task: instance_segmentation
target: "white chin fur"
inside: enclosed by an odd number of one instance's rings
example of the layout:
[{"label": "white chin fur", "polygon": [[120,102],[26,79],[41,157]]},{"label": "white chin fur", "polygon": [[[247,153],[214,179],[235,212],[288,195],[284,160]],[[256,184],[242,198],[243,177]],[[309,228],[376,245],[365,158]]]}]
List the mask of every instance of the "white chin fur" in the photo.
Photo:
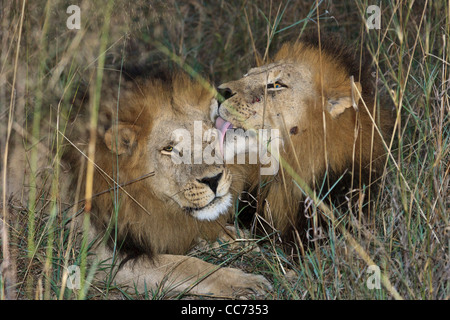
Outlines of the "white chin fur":
[{"label": "white chin fur", "polygon": [[199,220],[205,220],[212,221],[216,219],[221,215],[227,213],[229,209],[232,204],[232,197],[230,193],[220,198],[216,198],[215,202],[208,205],[202,209],[193,211],[193,217]]}]

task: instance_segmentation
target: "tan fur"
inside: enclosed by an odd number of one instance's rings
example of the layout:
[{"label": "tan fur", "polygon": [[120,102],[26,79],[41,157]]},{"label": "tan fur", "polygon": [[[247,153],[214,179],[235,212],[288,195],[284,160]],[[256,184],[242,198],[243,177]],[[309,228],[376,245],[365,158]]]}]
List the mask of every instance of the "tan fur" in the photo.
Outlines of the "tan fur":
[{"label": "tan fur", "polygon": [[[351,52],[340,45],[327,43],[320,52],[318,46],[307,42],[285,44],[267,65],[252,69],[241,79],[222,84],[219,89],[225,90],[229,98],[222,103],[218,109],[211,112],[230,122],[236,127],[261,129],[263,122],[263,115],[265,111],[264,128],[274,128],[279,129],[283,138],[283,146],[280,146],[280,154],[301,178],[307,184],[317,192],[320,188],[326,171],[331,175],[330,185],[346,171],[354,174],[353,185],[354,189],[371,184],[381,172],[385,157],[385,151],[380,137],[363,103],[365,103],[381,132],[387,137],[393,122],[391,112],[384,108],[374,110],[373,87],[369,79],[367,66],[360,73],[356,68],[356,61],[350,59]],[[300,225],[305,221],[302,204],[304,196],[290,175],[288,171],[281,167],[276,177],[261,177],[270,184],[261,189],[262,197],[270,207],[271,217],[268,217],[268,209],[262,213],[268,220],[273,219],[274,227],[286,234],[291,227]],[[251,189],[257,189],[260,181],[259,169],[253,166],[248,172]],[[286,86],[277,91],[266,90],[266,85],[277,81]],[[351,75],[354,80],[352,89]]]}]

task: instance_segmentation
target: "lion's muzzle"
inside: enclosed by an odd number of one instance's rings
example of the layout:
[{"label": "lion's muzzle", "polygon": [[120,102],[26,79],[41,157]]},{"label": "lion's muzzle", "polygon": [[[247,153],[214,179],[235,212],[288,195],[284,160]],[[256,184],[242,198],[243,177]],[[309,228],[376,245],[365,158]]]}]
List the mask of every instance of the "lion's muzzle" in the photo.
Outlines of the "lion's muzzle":
[{"label": "lion's muzzle", "polygon": [[195,217],[200,220],[214,220],[222,214],[226,213],[231,205],[231,199],[230,188],[232,180],[232,174],[226,169],[218,174],[211,176],[207,175],[188,184],[184,190],[184,195],[186,199],[190,204],[186,209]]}]

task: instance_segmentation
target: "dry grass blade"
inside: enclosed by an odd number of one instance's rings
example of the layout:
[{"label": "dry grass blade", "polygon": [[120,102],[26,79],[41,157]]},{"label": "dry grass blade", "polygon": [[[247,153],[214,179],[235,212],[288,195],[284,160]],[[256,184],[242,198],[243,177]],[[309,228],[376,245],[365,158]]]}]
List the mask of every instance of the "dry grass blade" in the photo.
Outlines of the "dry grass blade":
[{"label": "dry grass blade", "polygon": [[21,41],[23,23],[25,12],[26,1],[23,0],[20,18],[17,44],[14,67],[14,73],[13,77],[11,95],[9,109],[8,119],[7,136],[5,142],[5,147],[3,156],[2,197],[2,206],[3,218],[1,222],[2,236],[3,261],[0,266],[5,282],[5,295],[6,299],[12,299],[16,298],[15,290],[14,288],[17,282],[16,275],[16,264],[14,259],[11,255],[9,244],[9,219],[6,196],[7,192],[7,177],[8,157],[9,143],[13,122],[15,94],[15,88]]}]

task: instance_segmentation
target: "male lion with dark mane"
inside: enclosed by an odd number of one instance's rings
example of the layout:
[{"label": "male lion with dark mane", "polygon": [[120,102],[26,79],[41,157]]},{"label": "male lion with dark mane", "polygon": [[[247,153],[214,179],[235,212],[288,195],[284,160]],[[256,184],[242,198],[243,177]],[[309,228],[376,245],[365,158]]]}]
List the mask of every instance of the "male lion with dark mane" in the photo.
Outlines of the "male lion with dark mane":
[{"label": "male lion with dark mane", "polygon": [[[382,138],[388,136],[393,123],[393,117],[390,110],[384,106],[377,108],[374,99],[375,90],[370,78],[370,64],[363,62],[360,67],[359,57],[354,57],[352,50],[329,38],[323,37],[320,45],[317,37],[309,36],[296,43],[285,43],[269,63],[252,69],[240,79],[221,84],[218,88],[226,100],[213,102],[211,106],[211,119],[220,131],[223,145],[225,135],[235,129],[279,129],[280,135],[274,139],[281,138],[280,156],[307,186],[317,191],[322,189],[322,196],[330,191],[334,199],[351,198],[348,191],[369,187],[382,173],[386,153]],[[262,215],[287,238],[296,237],[291,231],[296,228],[304,238],[308,227],[305,223],[305,195],[286,168],[281,168],[275,176],[261,177],[258,166],[247,166],[249,189],[260,192],[258,199],[263,199],[268,206],[260,205]],[[344,181],[350,188],[342,189]],[[262,180],[264,185],[258,188]]]},{"label": "male lion with dark mane", "polygon": [[[245,295],[261,295],[271,288],[269,282],[261,275],[248,274],[236,268],[221,268],[197,258],[185,255],[200,239],[215,240],[220,236],[232,211],[233,198],[243,185],[221,164],[204,164],[174,163],[172,157],[180,138],[173,135],[175,130],[187,130],[193,138],[194,121],[202,121],[204,131],[209,122],[208,113],[213,93],[184,74],[178,73],[163,80],[158,78],[124,81],[119,86],[118,76],[110,76],[104,82],[100,108],[95,151],[95,170],[93,180],[90,238],[93,242],[97,261],[111,265],[114,247],[119,251],[118,268],[100,268],[107,270],[115,270],[113,281],[122,287],[129,286],[133,292],[139,292],[163,290],[170,294],[183,292],[233,297]],[[73,203],[77,176],[86,178],[84,160],[89,140],[87,119],[82,113],[66,132],[71,142],[61,159],[72,168],[61,173],[60,194],[69,197],[61,203]],[[23,149],[15,149],[9,168],[10,181],[24,181],[20,175],[26,165]],[[79,225],[83,225],[82,221],[75,220]],[[209,141],[202,141],[203,147]],[[14,193],[14,186],[9,189]]]}]

